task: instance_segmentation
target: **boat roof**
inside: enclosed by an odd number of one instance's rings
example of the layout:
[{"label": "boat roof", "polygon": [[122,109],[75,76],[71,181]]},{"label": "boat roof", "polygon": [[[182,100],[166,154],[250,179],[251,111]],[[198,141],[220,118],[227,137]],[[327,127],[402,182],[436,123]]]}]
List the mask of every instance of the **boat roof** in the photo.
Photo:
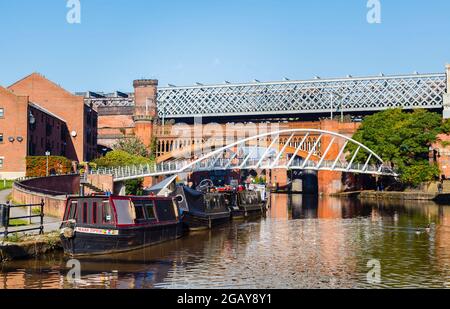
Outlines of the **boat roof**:
[{"label": "boat roof", "polygon": [[162,200],[166,199],[168,200],[172,198],[168,198],[161,196],[137,196],[131,195],[125,196],[113,195],[109,196],[105,195],[90,195],[88,196],[72,196],[68,198],[69,200],[80,199],[137,199]]},{"label": "boat roof", "polygon": [[146,192],[153,193],[157,195],[158,195],[163,191],[169,187],[177,178],[179,176],[175,175],[174,175],[167,178],[154,186],[150,188],[145,190]]}]

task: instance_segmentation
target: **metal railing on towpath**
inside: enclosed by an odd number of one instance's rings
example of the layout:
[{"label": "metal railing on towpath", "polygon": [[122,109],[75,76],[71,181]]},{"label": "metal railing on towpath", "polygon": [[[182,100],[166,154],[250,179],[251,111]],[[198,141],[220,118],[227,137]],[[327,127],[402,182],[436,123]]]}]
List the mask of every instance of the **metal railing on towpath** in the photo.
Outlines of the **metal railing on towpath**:
[{"label": "metal railing on towpath", "polygon": [[[12,205],[10,203],[4,204],[0,204],[0,228],[4,229],[3,233],[0,230],[0,236],[7,238],[9,234],[13,234],[34,231],[39,231],[40,235],[44,234],[44,208],[45,204],[43,199],[40,204],[34,204]],[[15,217],[11,217],[11,210],[20,208],[26,208],[28,211],[28,215],[19,215]],[[28,220],[28,224],[24,225],[23,227],[15,228],[16,226],[11,224],[11,220]],[[31,219],[39,218],[39,223],[33,223]],[[33,209],[38,209],[40,214],[33,214]]]}]

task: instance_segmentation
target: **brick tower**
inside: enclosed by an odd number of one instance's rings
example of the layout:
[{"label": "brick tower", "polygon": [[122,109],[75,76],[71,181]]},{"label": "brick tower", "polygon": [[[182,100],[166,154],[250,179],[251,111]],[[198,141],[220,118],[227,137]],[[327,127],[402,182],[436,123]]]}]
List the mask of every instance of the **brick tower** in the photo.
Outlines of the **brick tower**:
[{"label": "brick tower", "polygon": [[134,133],[147,147],[151,146],[153,135],[153,127],[154,121],[157,117],[157,92],[158,80],[146,80],[135,80],[133,84],[135,95],[135,108],[133,118],[135,125]]}]

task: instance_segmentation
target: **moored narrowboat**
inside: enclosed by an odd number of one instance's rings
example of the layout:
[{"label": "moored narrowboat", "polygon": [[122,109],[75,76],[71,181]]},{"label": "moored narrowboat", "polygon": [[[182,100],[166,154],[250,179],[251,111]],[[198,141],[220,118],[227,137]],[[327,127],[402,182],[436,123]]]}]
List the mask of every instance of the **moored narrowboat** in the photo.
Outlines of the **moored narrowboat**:
[{"label": "moored narrowboat", "polygon": [[223,190],[222,193],[224,196],[231,211],[232,218],[236,219],[243,218],[247,218],[253,216],[258,216],[266,214],[266,202],[262,198],[260,192],[251,190],[238,190]]},{"label": "moored narrowboat", "polygon": [[179,186],[174,194],[176,195],[175,199],[182,214],[183,221],[187,227],[191,230],[211,229],[211,228],[230,221],[230,211],[227,205],[223,194],[215,192],[203,192],[197,191],[185,186]]},{"label": "moored narrowboat", "polygon": [[92,196],[90,197],[72,197],[67,200],[63,223],[61,227],[61,238],[63,247],[66,254],[71,256],[88,255],[97,255],[129,251],[175,239],[182,237],[184,232],[177,205],[172,198],[155,197],[111,196]]}]

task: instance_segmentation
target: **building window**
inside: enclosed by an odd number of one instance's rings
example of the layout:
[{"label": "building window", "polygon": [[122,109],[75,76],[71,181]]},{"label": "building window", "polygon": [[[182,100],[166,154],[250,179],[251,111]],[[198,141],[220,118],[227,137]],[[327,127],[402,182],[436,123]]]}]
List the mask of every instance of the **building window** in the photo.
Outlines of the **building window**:
[{"label": "building window", "polygon": [[3,133],[0,133],[0,143],[1,145],[4,141]]},{"label": "building window", "polygon": [[0,169],[2,169],[4,164],[4,158],[2,157],[0,157]]},{"label": "building window", "polygon": [[0,118],[4,118],[4,108],[0,108]]}]

